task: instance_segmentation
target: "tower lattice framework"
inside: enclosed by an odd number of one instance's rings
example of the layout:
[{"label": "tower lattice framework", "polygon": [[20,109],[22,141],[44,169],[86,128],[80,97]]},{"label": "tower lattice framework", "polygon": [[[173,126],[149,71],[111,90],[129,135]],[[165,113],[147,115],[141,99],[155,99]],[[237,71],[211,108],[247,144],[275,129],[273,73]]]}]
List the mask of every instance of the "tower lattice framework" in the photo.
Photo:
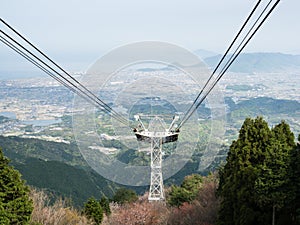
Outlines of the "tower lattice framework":
[{"label": "tower lattice framework", "polygon": [[177,141],[179,132],[173,129],[175,122],[179,119],[178,116],[174,116],[172,122],[168,128],[162,117],[156,115],[154,116],[142,116],[149,120],[149,125],[147,129],[142,120],[140,115],[136,115],[135,118],[140,124],[139,129],[135,129],[135,134],[138,140],[139,141],[150,142],[150,148],[151,162],[150,169],[151,167],[150,182],[150,186],[148,200],[151,201],[161,201],[165,200],[163,181],[162,166],[162,157],[163,153],[162,151],[162,147],[164,143],[173,142]]}]

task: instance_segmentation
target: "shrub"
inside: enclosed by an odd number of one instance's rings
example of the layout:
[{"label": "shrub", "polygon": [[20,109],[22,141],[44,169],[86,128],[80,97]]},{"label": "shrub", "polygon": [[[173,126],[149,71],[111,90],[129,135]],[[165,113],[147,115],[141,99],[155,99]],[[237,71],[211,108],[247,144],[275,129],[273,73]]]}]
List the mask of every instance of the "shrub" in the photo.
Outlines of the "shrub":
[{"label": "shrub", "polygon": [[43,191],[37,191],[36,189],[32,189],[30,193],[30,197],[32,200],[34,205],[34,209],[32,213],[31,221],[30,225],[89,225],[93,225],[92,221],[83,216],[76,210],[71,207],[67,207],[66,201],[59,199],[55,203],[51,205],[49,196]]}]

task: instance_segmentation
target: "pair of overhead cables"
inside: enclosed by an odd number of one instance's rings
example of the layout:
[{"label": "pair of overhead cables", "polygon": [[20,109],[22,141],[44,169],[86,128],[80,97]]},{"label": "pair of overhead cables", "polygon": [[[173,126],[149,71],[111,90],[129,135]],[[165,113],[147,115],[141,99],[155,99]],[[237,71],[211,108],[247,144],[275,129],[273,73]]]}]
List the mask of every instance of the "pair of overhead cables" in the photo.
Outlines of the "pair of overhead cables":
[{"label": "pair of overhead cables", "polygon": [[[178,130],[184,125],[203,102],[230,67],[240,54],[254,36],[274,10],[280,1],[281,0],[276,0],[274,4],[274,0],[270,0],[263,8],[258,15],[251,24],[249,29],[245,31],[245,29],[249,23],[251,23],[251,19],[255,14],[259,7],[262,1],[259,0],[254,7],[231,43],[217,65],[209,77],[207,81],[196,97],[192,104],[184,115],[179,124],[176,130]],[[247,33],[240,39],[242,39],[239,43],[235,49],[233,54],[229,55],[230,50],[233,48],[237,41],[243,33]],[[213,81],[214,76],[224,61],[224,60],[229,58],[218,74]]]},{"label": "pair of overhead cables", "polygon": [[[103,101],[90,90],[73,77],[73,76],[55,62],[43,52],[34,45],[27,39],[22,35],[15,29],[1,18],[0,17],[0,22],[6,26],[11,31],[24,42],[28,44],[32,50],[30,50],[22,43],[7,33],[0,29],[0,41],[7,46],[20,55],[28,61],[37,67],[64,86],[96,107],[121,123],[132,128],[129,123],[129,120],[125,119],[122,115],[117,112],[110,106]],[[36,54],[38,52],[39,56]]]}]

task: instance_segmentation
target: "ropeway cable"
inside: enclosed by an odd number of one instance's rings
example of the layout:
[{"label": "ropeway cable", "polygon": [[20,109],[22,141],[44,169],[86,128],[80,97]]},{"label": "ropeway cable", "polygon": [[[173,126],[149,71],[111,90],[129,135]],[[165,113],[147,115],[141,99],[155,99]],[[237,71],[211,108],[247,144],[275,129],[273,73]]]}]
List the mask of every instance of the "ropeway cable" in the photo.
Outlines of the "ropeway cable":
[{"label": "ropeway cable", "polygon": [[270,0],[268,4],[265,7],[259,16],[249,30],[240,43],[234,52],[235,53],[232,53],[229,59],[225,65],[224,66],[220,73],[221,74],[226,67],[236,54],[244,42],[246,41],[247,37],[249,37],[250,33],[252,32],[255,27],[255,26],[259,21],[267,9],[270,5],[273,0]]},{"label": "ropeway cable", "polygon": [[[237,51],[236,49],[236,54],[229,58],[231,59],[228,61],[212,84],[209,89],[197,104],[189,113],[189,114],[184,116],[184,118],[181,122],[177,128],[178,131],[184,124],[192,115],[197,109],[216,85],[232,64],[240,54],[259,29],[270,15],[274,10],[280,1],[281,0],[277,0],[271,8],[267,13],[263,19],[255,29],[248,39],[244,38],[243,42],[238,46],[240,47],[241,45],[243,46]],[[266,7],[269,7],[270,4],[272,0],[271,0]],[[259,19],[257,20],[256,20],[255,24],[257,24]],[[252,26],[251,30],[254,29],[255,26]],[[266,11],[264,10],[261,14],[263,14]],[[248,32],[247,36],[249,36],[250,32]],[[242,45],[242,44],[244,41],[246,42]],[[262,15],[259,16],[260,19]]]},{"label": "ropeway cable", "polygon": [[[6,45],[14,51],[23,57],[31,63],[53,78],[60,83],[69,89],[77,94],[81,95],[83,94],[77,91],[77,90],[70,86],[62,80],[61,80],[57,77],[51,72],[27,54],[25,53],[17,47],[12,43],[6,39],[2,36],[0,34],[0,41]],[[87,97],[83,95],[82,97],[86,98]],[[91,100],[89,99],[85,99],[89,101]]]},{"label": "ropeway cable", "polygon": [[[53,71],[53,72],[50,71],[43,66],[27,54],[6,39],[2,36],[1,37],[1,41],[13,50],[22,56],[30,62],[36,66],[44,72],[49,75],[63,85],[68,88],[75,93],[81,96],[81,97],[85,97],[86,100],[89,99],[90,104],[93,100],[93,105],[94,105],[101,110],[107,113],[108,114],[110,114],[110,112],[104,105],[100,104],[89,96],[75,85],[65,78],[58,73],[57,71],[50,67],[42,61],[40,61]],[[114,115],[111,116],[116,119],[120,122],[124,123],[124,121],[121,121],[120,118],[119,118]],[[61,79],[52,73],[54,72],[62,78],[64,79]],[[29,53],[32,55],[31,51]]]},{"label": "ropeway cable", "polygon": [[0,18],[0,21],[4,24],[11,30],[21,38],[28,44],[44,57],[48,60],[58,68],[65,74],[80,86],[86,91],[90,94],[105,106],[105,108],[107,108],[121,118],[123,118],[122,120],[123,120],[127,122],[127,120],[120,115],[120,114],[113,110],[110,106],[105,103],[93,93],[89,90],[73,77],[65,70],[60,66],[56,63],[49,57],[34,45],[27,39],[11,26],[6,22],[4,20]]},{"label": "ropeway cable", "polygon": [[[44,66],[42,65],[33,58],[31,57],[30,56],[4,37],[0,35],[0,41],[6,45],[14,51],[23,57],[34,65],[53,78],[61,84],[69,89],[87,101],[101,110],[107,112],[105,113],[109,113],[103,106],[96,102],[83,92],[75,86],[71,84],[71,85],[67,82],[61,79],[54,74],[48,69]],[[121,119],[117,117],[113,114],[111,114],[112,117],[127,126],[129,124],[124,122],[119,120]]]},{"label": "ropeway cable", "polygon": [[226,57],[232,47],[240,35],[251,18],[257,9],[259,5],[261,2],[261,0],[259,0],[254,7],[250,13],[246,20],[243,24],[239,31],[236,35],[234,39],[229,46],[221,59],[217,65],[207,81],[195,99],[192,104],[184,115],[184,116],[181,121],[185,121],[188,116],[195,105],[203,92],[209,83],[220,66]]},{"label": "ropeway cable", "polygon": [[[95,98],[79,88],[73,83],[71,82],[59,73],[46,63],[36,56],[31,52],[19,43],[10,37],[10,39],[14,41],[17,44],[24,50],[35,58],[51,70],[54,71],[52,72],[51,72],[19,48],[9,41],[2,36],[1,37],[1,42],[2,42],[16,52],[22,56],[30,62],[36,66],[44,72],[54,78],[66,87],[68,88],[75,93],[80,95],[81,97],[85,96],[85,99],[89,98],[89,102],[93,101],[93,105],[94,105],[101,110],[109,114],[114,118],[125,125],[128,126],[128,121],[116,115],[108,109],[108,107],[100,102],[98,102],[98,98],[95,99]],[[8,36],[6,33],[1,30],[0,30],[2,34],[6,34],[6,36]],[[57,75],[60,77],[62,78],[58,78]],[[54,72],[56,75],[52,74]]]},{"label": "ropeway cable", "polygon": [[[125,119],[125,118],[115,111],[98,97],[73,77],[66,71],[60,66],[51,59],[44,53],[35,46],[27,39],[23,36],[11,26],[2,19],[0,17],[0,21],[20,37],[33,48],[58,68],[80,87],[84,90],[79,90],[82,92],[87,92],[90,97],[88,98],[94,98],[94,101],[97,101],[101,106],[103,111],[110,114],[114,114],[114,118],[119,117],[118,121],[122,122],[123,124],[127,124],[127,127],[129,121]],[[58,75],[77,88],[79,88],[63,76],[42,60],[27,49],[24,46],[17,42],[12,38],[4,32],[1,29],[1,33],[2,33],[10,39],[35,58],[41,62],[53,71]]]}]

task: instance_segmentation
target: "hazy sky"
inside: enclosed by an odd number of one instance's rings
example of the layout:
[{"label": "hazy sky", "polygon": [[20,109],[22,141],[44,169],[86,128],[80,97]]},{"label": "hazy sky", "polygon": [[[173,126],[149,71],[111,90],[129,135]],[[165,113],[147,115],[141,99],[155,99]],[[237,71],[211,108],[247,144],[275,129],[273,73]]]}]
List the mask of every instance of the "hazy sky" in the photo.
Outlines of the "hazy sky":
[{"label": "hazy sky", "polygon": [[[191,50],[202,49],[223,53],[255,4],[258,0],[130,0],[48,0],[0,0],[0,16],[47,53],[63,61],[67,59],[72,60],[94,61],[96,57],[100,56],[113,48],[132,42],[148,40],[154,40],[170,42]],[[276,10],[244,51],[249,52],[278,52],[300,54],[300,12],[300,0],[282,0]],[[0,43],[0,58],[9,50]],[[262,0],[266,3],[270,0]]]}]

